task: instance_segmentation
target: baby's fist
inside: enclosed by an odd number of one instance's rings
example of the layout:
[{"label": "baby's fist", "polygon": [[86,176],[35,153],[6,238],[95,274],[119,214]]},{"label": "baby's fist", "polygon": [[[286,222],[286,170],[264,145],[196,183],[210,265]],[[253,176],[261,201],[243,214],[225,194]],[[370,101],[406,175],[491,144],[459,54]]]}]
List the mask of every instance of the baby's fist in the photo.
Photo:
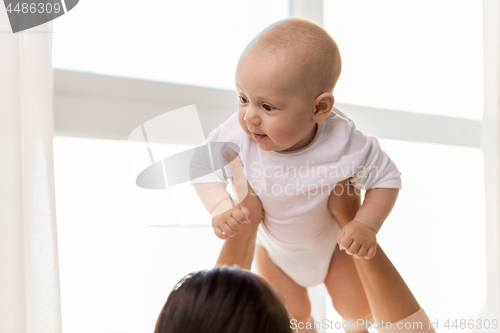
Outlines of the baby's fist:
[{"label": "baby's fist", "polygon": [[[236,235],[239,229],[243,223],[250,224],[250,213],[248,209],[240,205],[237,205],[231,209],[212,218],[212,225],[214,229],[214,233],[221,239],[226,239]],[[233,203],[232,199],[228,199]]]},{"label": "baby's fist", "polygon": [[371,259],[375,254],[377,245],[376,232],[357,220],[352,220],[343,227],[341,232],[338,237],[337,241],[341,250],[345,250],[349,255],[353,255],[355,258],[362,259],[360,258]]}]

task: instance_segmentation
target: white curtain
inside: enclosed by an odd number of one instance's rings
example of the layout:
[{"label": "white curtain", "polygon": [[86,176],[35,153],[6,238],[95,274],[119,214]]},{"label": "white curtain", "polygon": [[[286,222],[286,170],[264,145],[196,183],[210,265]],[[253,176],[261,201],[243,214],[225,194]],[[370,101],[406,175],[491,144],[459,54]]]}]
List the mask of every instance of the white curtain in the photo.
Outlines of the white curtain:
[{"label": "white curtain", "polygon": [[46,24],[15,34],[11,33],[9,21],[5,10],[0,7],[0,332],[5,333],[61,333],[61,313],[55,213],[53,155],[52,147],[53,133],[53,77],[51,65],[51,23]]},{"label": "white curtain", "polygon": [[484,62],[484,112],[482,126],[482,145],[484,153],[484,161],[485,165],[484,172],[486,208],[486,233],[487,281],[487,300],[480,319],[495,319],[500,320],[500,203],[500,2],[496,0],[483,0]]}]

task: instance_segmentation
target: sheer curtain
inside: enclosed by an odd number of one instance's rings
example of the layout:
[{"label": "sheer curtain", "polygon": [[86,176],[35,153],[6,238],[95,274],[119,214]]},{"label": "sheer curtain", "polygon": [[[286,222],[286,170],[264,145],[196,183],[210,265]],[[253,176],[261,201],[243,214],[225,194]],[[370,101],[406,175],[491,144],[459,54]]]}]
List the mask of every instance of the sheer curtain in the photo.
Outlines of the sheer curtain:
[{"label": "sheer curtain", "polygon": [[61,333],[61,314],[55,212],[52,140],[53,136],[53,84],[51,62],[51,23],[46,24],[15,34],[11,33],[6,11],[0,8],[0,332]]},{"label": "sheer curtain", "polygon": [[[488,292],[487,301],[479,319],[499,320],[500,308],[500,190],[500,69],[500,2],[493,0],[483,0],[483,9],[484,49],[484,88],[484,115],[482,125],[482,143],[485,159],[485,171],[486,213],[486,221],[487,287]],[[478,329],[473,332],[482,332]]]}]

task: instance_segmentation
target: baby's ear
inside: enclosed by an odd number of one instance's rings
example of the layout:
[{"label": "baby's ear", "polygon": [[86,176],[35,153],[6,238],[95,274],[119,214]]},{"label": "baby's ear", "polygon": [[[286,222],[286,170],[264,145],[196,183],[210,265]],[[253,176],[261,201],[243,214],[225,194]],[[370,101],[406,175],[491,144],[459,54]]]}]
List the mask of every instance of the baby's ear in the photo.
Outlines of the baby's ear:
[{"label": "baby's ear", "polygon": [[323,120],[328,116],[332,109],[334,104],[334,98],[332,93],[326,92],[318,96],[315,101],[315,112],[314,110],[315,115],[322,116],[320,117],[324,118],[317,122],[319,122]]}]

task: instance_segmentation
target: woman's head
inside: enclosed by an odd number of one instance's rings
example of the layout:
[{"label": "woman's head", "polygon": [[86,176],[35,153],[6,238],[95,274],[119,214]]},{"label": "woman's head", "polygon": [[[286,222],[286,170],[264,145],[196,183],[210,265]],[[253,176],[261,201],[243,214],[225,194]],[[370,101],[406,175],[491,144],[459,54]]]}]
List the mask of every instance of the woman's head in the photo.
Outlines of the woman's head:
[{"label": "woman's head", "polygon": [[223,266],[211,269],[188,274],[176,285],[170,294],[159,316],[156,324],[155,333],[251,333],[282,333],[290,333],[290,318],[283,301],[266,281],[250,272],[234,267]]}]

